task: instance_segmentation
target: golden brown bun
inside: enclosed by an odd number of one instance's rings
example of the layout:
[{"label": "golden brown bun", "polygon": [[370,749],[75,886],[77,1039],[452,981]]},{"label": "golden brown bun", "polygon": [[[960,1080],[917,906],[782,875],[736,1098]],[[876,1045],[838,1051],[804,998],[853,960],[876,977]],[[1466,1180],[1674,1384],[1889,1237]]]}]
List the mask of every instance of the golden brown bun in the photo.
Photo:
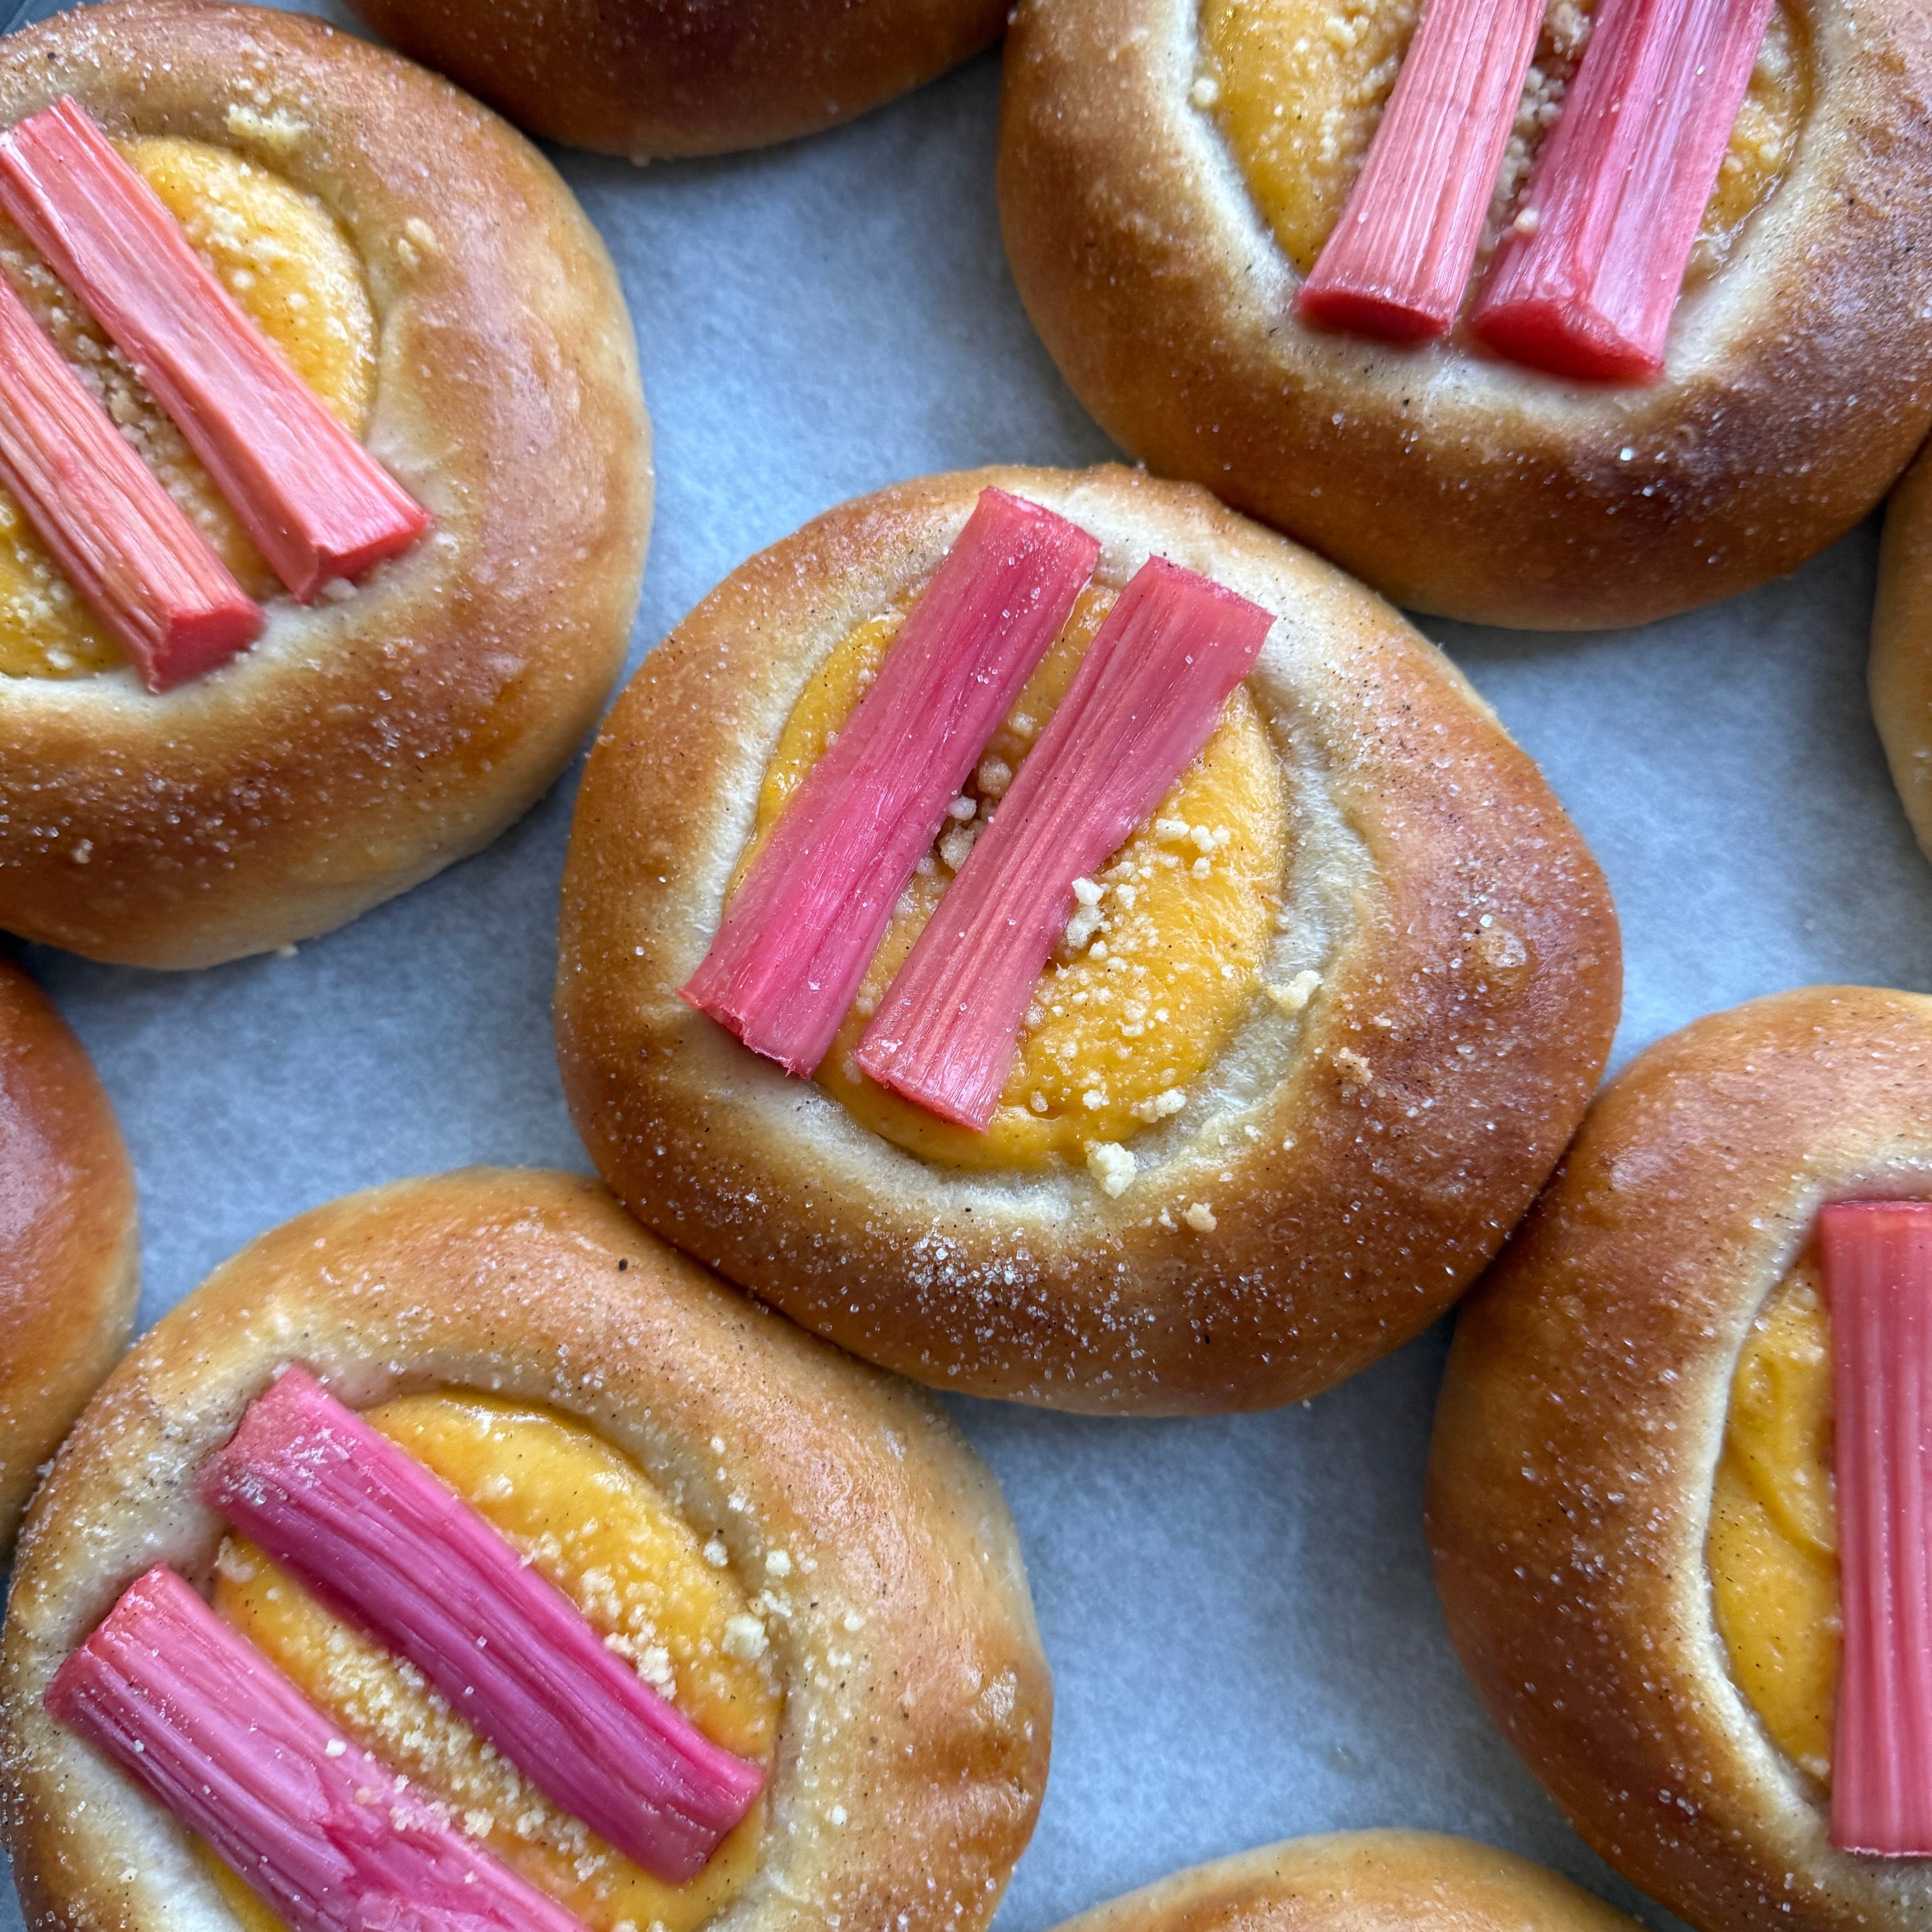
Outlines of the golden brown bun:
[{"label": "golden brown bun", "polygon": [[[939,1387],[1068,1408],[1168,1414],[1262,1407],[1304,1397],[1368,1364],[1428,1324],[1480,1271],[1559,1156],[1600,1072],[1619,1006],[1620,959],[1615,917],[1599,871],[1536,770],[1448,662],[1372,593],[1197,490],[1113,466],[1082,472],[1000,468],[924,478],[838,508],[734,572],[646,659],[599,734],[580,796],[565,881],[556,1016],[566,1096],[594,1160],[620,1197],[659,1233],[852,1352]],[[1178,1116],[1134,1138],[1140,1177],[1111,1201],[1082,1169],[972,1173],[927,1164],[865,1130],[827,1094],[758,1058],[676,996],[713,938],[766,762],[810,672],[848,629],[930,573],[989,484],[1068,515],[1102,541],[1098,580],[1119,586],[1156,550],[1279,614],[1249,688],[1284,760],[1297,846],[1264,978],[1318,970],[1322,987],[1299,1015],[1263,998]],[[1185,1220],[1196,1202],[1214,1216],[1207,1232]]]},{"label": "golden brown bun", "polygon": [[850,118],[933,78],[995,40],[1003,24],[1006,0],[351,0],[362,16],[402,51],[444,72],[537,135],[637,160],[752,148],[815,132]]},{"label": "golden brown bun", "polygon": [[[352,1405],[430,1386],[469,1386],[550,1404],[597,1428],[728,1549],[733,1568],[764,1606],[786,1700],[762,1865],[728,1914],[734,1932],[810,1925],[975,1932],[989,1919],[1033,1826],[1047,1769],[1052,1694],[1013,1532],[995,1482],[946,1418],[920,1394],[845,1358],[721,1286],[638,1229],[595,1184],[562,1174],[476,1169],[371,1190],[316,1210],[258,1239],[160,1322],[108,1382],[66,1444],[22,1535],[0,1659],[6,1838],[29,1922],[44,1928],[223,1928],[233,1923],[182,1829],[97,1754],[46,1716],[40,1700],[53,1672],[137,1574],[164,1561],[205,1583],[221,1531],[192,1490],[196,1468],[284,1364],[305,1362]],[[764,1558],[782,1549],[793,1561],[792,1582],[772,1580]]]},{"label": "golden brown bun", "polygon": [[17,967],[0,961],[0,1561],[4,1559],[40,1470],[126,1344],[134,1322],[140,1274],[135,1178],[112,1108],[85,1051],[47,998]]},{"label": "golden brown bun", "polygon": [[1847,1932],[1932,1928],[1932,1866],[1834,1851],[1820,1789],[1777,1749],[1734,1682],[1713,1620],[1706,1552],[1713,1481],[1736,1364],[1750,1323],[1806,1244],[1822,1203],[1856,1193],[1932,1196],[1932,998],[1863,988],[1816,988],[1762,1000],[1697,1022],[1643,1053],[1605,1090],[1546,1192],[1460,1316],[1436,1420],[1429,1492],[1429,1529],[1452,1638],[1492,1715],[1583,1836],[1612,1864],[1704,1932]]},{"label": "golden brown bun", "polygon": [[1932,178],[1932,16],[1920,0],[1801,0],[1816,65],[1813,106],[1789,174],[1719,274],[1679,304],[1664,380],[1652,388],[1573,386],[1447,345],[1405,351],[1304,328],[1289,311],[1298,278],[1255,207],[1212,117],[1192,106],[1197,0],[1020,0],[1007,44],[998,184],[1005,242],[1022,298],[1066,380],[1110,433],[1159,472],[1203,482],[1237,506],[1310,544],[1402,604],[1481,622],[1552,628],[1628,625],[1708,602],[1793,568],[1862,518],[1888,489],[1932,420],[1932,214],[1905,184]]},{"label": "golden brown bun", "polygon": [[1874,620],[1868,682],[1874,716],[1902,802],[1921,848],[1932,856],[1932,446],[1910,468],[1893,494],[1886,516]]},{"label": "golden brown bun", "polygon": [[1636,1932],[1633,1922],[1547,1869],[1520,1857],[1462,1838],[1409,1830],[1370,1830],[1294,1839],[1186,1870],[1067,1920],[1056,1932]]},{"label": "golden brown bun", "polygon": [[229,666],[157,698],[126,670],[77,680],[0,679],[0,926],[102,959],[151,966],[199,967],[322,933],[488,844],[550,784],[590,727],[622,663],[637,596],[651,502],[647,435],[629,320],[603,245],[553,170],[518,134],[442,82],[395,56],[298,15],[196,0],[126,0],[67,13],[0,43],[0,125],[70,92],[114,135],[173,134],[237,148],[323,200],[362,256],[382,335],[369,447],[436,515],[430,536],[340,603],[274,601],[262,639]]}]

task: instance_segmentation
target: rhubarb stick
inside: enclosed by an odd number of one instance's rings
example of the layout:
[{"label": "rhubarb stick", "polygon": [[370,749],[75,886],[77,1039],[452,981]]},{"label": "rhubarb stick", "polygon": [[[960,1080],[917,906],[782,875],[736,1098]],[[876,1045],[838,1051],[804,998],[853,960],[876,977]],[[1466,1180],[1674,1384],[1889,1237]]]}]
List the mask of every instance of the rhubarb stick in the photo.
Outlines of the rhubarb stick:
[{"label": "rhubarb stick", "polygon": [[1775,0],[1604,0],[1561,115],[1532,170],[1521,214],[1497,251],[1471,323],[1478,338],[1502,356],[1564,377],[1643,382],[1660,375],[1669,327],[1689,260]]},{"label": "rhubarb stick", "polygon": [[1544,0],[1429,0],[1364,166],[1338,224],[1295,301],[1298,314],[1314,324],[1402,343],[1442,335],[1451,327],[1463,297],[1544,11]]},{"label": "rhubarb stick", "polygon": [[0,279],[0,474],[54,557],[131,660],[151,692],[162,692],[232,656],[259,634],[263,616],[38,326],[10,286]]},{"label": "rhubarb stick", "polygon": [[429,525],[428,514],[376,462],[266,340],[189,244],[174,218],[74,101],[67,98],[0,134],[0,203],[118,346],[190,444],[268,564],[298,598],[311,601],[327,581],[352,577],[410,547]]},{"label": "rhubarb stick", "polygon": [[938,905],[867,1029],[856,1057],[861,1067],[882,1084],[951,1120],[983,1131],[992,1119],[1037,976],[1069,923],[1076,880],[1096,870],[1148,815],[1211,735],[1228,698],[1252,667],[1273,620],[1268,612],[1202,577],[1155,558],[1136,574],[1089,647],[1067,694]]},{"label": "rhubarb stick", "polygon": [[1831,1842],[1842,1850],[1886,1856],[1932,1856],[1932,1203],[1867,1202],[1834,1204],[1822,1210],[1820,1228],[1832,1331],[1843,1644],[1832,1773]]},{"label": "rhubarb stick", "polygon": [[296,1367],[290,1369],[248,1410],[234,1437],[202,1466],[200,1493],[333,1610],[360,1625],[419,1669],[457,1712],[548,1796],[647,1870],[674,1883],[696,1876],[724,1835],[747,1814],[763,1784],[763,1770],[715,1744],[611,1652],[562,1592],[526,1566],[498,1532],[425,1469]]},{"label": "rhubarb stick", "polygon": [[718,935],[681,996],[792,1074],[808,1077],[827,1052],[903,890],[998,725],[1069,615],[1100,554],[1097,541],[1064,518],[998,489],[988,489],[896,639],[872,686],[794,796],[728,905]]},{"label": "rhubarb stick", "polygon": [[295,1932],[378,1932],[404,1926],[420,1932],[584,1932],[580,1921],[456,1830],[398,1774],[346,1738],[248,1643],[226,1625],[171,1569],[160,1566],[136,1581],[88,1640],[61,1665],[45,1696],[49,1713],[112,1759],[183,1824],[206,1840]]}]

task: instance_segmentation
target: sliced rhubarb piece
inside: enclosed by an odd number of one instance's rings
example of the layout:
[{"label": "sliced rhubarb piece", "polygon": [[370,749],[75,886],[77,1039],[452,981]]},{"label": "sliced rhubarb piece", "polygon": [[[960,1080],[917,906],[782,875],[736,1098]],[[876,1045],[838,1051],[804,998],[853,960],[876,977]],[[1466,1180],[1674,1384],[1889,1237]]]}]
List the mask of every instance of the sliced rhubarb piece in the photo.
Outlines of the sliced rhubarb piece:
[{"label": "sliced rhubarb piece", "polygon": [[647,1870],[674,1883],[696,1876],[724,1836],[748,1812],[764,1783],[763,1769],[718,1747],[610,1652],[569,1599],[523,1563],[499,1532],[408,1455],[327,1393],[304,1370],[292,1366],[247,1412],[234,1437],[205,1463],[198,1482],[201,1496],[301,1580],[328,1609],[362,1627],[422,1671],[457,1712],[550,1798]]},{"label": "sliced rhubarb piece", "polygon": [[1566,377],[1592,381],[1648,382],[1661,375],[1668,331],[1684,276],[1775,0],[1604,0],[1558,120],[1532,170],[1521,213],[1497,252],[1472,318],[1473,332],[1499,356]]},{"label": "sliced rhubarb piece", "polygon": [[584,1932],[579,1920],[455,1829],[400,1776],[352,1743],[169,1568],[159,1566],[131,1585],[105,1620],[57,1671],[44,1699],[49,1713],[113,1760],[187,1827],[202,1837],[295,1932]]},{"label": "sliced rhubarb piece", "polygon": [[799,1076],[809,1076],[826,1053],[904,887],[1001,718],[1068,616],[1100,554],[1098,541],[1063,518],[995,488],[982,491],[960,536],[899,632],[872,687],[794,796],[728,905],[717,938],[680,994],[752,1048]]},{"label": "sliced rhubarb piece", "polygon": [[1315,325],[1405,344],[1444,334],[1454,322],[1470,275],[1544,10],[1544,0],[1429,0],[1366,158],[1337,225],[1295,300],[1298,314]]},{"label": "sliced rhubarb piece", "polygon": [[136,666],[149,690],[162,692],[228,659],[259,635],[263,615],[125,440],[4,280],[0,279],[0,474],[57,562]]},{"label": "sliced rhubarb piece", "polygon": [[1273,620],[1270,613],[1205,578],[1156,557],[1130,580],[1089,647],[1070,687],[889,988],[860,1044],[857,1062],[875,1081],[946,1118],[982,1131],[992,1120],[1038,975],[1069,925],[1076,880],[1096,872],[1154,809],[1211,735],[1228,696],[1251,669]]},{"label": "sliced rhubarb piece", "polygon": [[338,421],[263,336],[192,248],[172,215],[71,98],[65,98],[0,134],[0,203],[121,350],[195,451],[263,556],[296,597],[310,602],[329,580],[352,577],[412,545],[429,525],[430,517]]},{"label": "sliced rhubarb piece", "polygon": [[1885,1856],[1932,1856],[1932,1202],[1856,1202],[1825,1208],[1819,1221],[1832,1336],[1843,1642],[1832,1772],[1831,1843],[1843,1850]]}]

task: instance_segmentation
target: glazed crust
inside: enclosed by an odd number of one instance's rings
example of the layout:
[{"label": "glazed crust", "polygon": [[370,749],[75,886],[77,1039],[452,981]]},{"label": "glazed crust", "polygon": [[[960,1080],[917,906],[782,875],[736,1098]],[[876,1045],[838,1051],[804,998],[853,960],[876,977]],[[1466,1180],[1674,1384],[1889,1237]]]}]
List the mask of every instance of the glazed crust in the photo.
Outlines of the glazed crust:
[{"label": "glazed crust", "polygon": [[44,1466],[126,1344],[134,1318],[140,1269],[135,1178],[110,1104],[84,1049],[46,998],[16,966],[0,961],[0,1560],[10,1551],[20,1517]]},{"label": "glazed crust", "polygon": [[1408,1830],[1371,1830],[1294,1839],[1186,1870],[1066,1921],[1057,1932],[1636,1932],[1633,1922],[1541,1865],[1467,1839]]},{"label": "glazed crust", "polygon": [[114,136],[176,134],[236,148],[322,199],[362,259],[380,329],[379,381],[367,442],[436,518],[432,535],[341,603],[274,601],[262,639],[229,666],[158,698],[124,670],[74,680],[0,680],[0,926],[103,959],[152,966],[200,966],[320,934],[482,847],[522,813],[559,772],[590,725],[621,664],[634,608],[651,504],[647,435],[629,322],[604,248],[554,171],[519,135],[444,82],[388,53],[298,15],[195,0],[122,0],[67,13],[0,44],[0,125],[71,92]]},{"label": "glazed crust", "polygon": [[1874,718],[1906,815],[1922,850],[1932,857],[1932,446],[1911,466],[1894,491],[1886,512],[1873,626],[1868,687]]},{"label": "glazed crust", "polygon": [[[46,1717],[40,1699],[53,1672],[137,1574],[165,1561],[206,1584],[221,1532],[192,1493],[196,1469],[285,1364],[303,1361],[356,1406],[415,1389],[456,1384],[544,1402],[588,1423],[634,1460],[695,1525],[723,1538],[734,1570],[763,1609],[786,1693],[763,1864],[715,1924],[718,1932],[900,1924],[915,1932],[985,1924],[1031,1831],[1046,1772],[1052,1696],[1012,1528],[992,1477],[931,1401],[735,1295],[639,1230],[595,1184],[562,1174],[475,1170],[382,1188],[316,1209],[255,1241],[154,1328],[108,1382],[64,1446],[22,1539],[0,1661],[6,1836],[30,1926],[230,1930],[235,1923],[179,1828],[92,1750]],[[764,1558],[782,1549],[792,1558],[793,1581],[773,1582]]]},{"label": "glazed crust", "polygon": [[1486,622],[1553,628],[1628,625],[1709,602],[1792,569],[1864,516],[1892,484],[1932,418],[1932,217],[1910,185],[1932,173],[1932,18],[1918,0],[1799,0],[1814,53],[1814,104],[1789,174],[1719,273],[1679,304],[1664,380],[1650,388],[1574,386],[1443,345],[1403,351],[1305,329],[1289,312],[1298,278],[1266,226],[1211,116],[1192,106],[1198,0],[1021,0],[1007,44],[998,187],[1005,242],[1023,302],[1067,380],[1111,434],[1160,472],[1201,481],[1244,510],[1309,543],[1405,605]]},{"label": "glazed crust", "polygon": [[1429,1529],[1452,1638],[1493,1716],[1582,1834],[1606,1858],[1704,1932],[1844,1932],[1880,1925],[1905,1932],[1932,1927],[1932,1868],[1922,1862],[1861,1858],[1831,1850],[1820,1790],[1777,1749],[1733,1681],[1713,1620],[1706,1551],[1713,1484],[1736,1364],[1754,1318],[1808,1244],[1820,1205],[1856,1193],[1932,1197],[1932,998],[1864,988],[1822,988],[1783,994],[1700,1020],[1641,1054],[1604,1093],[1542,1200],[1461,1316],[1438,1411],[1429,1486]]},{"label": "glazed crust", "polygon": [[637,160],[752,148],[811,134],[849,119],[933,78],[995,40],[1004,21],[1004,0],[501,0],[483,9],[470,0],[351,0],[364,17],[401,51],[446,74],[536,134]]},{"label": "glazed crust", "polygon": [[[620,1197],[658,1232],[853,1352],[937,1386],[1065,1408],[1171,1414],[1267,1406],[1305,1396],[1367,1364],[1424,1328],[1475,1277],[1555,1164],[1600,1074],[1619,1005],[1620,960],[1614,915],[1596,866],[1532,765],[1448,662],[1372,593],[1193,489],[1110,467],[1085,472],[995,469],[926,478],[838,508],[734,572],[646,661],[600,733],[580,796],[565,880],[556,1012],[566,1094],[595,1162]],[[1280,619],[1249,684],[1291,784],[1293,854],[1264,980],[1318,970],[1322,988],[1299,1015],[1263,999],[1172,1120],[1134,1137],[1140,1176],[1112,1201],[1081,1168],[974,1173],[929,1165],[865,1130],[830,1096],[754,1056],[676,996],[712,940],[769,758],[808,675],[840,638],[933,570],[984,487],[996,484],[1068,515],[1102,541],[1098,580],[1119,586],[1155,550],[1259,602]],[[1198,1202],[1214,1216],[1206,1232],[1185,1218]]]}]

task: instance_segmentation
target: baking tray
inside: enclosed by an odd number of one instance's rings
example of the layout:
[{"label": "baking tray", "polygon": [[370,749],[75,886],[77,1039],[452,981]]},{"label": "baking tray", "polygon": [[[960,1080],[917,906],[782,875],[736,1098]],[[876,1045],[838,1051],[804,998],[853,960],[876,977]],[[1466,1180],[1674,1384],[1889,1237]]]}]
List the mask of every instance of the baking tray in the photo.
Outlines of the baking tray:
[{"label": "baking tray", "polygon": [[[1544,1860],[1659,1928],[1674,1926],[1583,1847],[1486,1718],[1451,1654],[1432,1586],[1420,1515],[1430,1418],[1447,1324],[1315,1402],[1256,1418],[1158,1423],[1065,1418],[958,1399],[949,1406],[1001,1479],[1020,1530],[1058,1696],[1052,1775],[1038,1831],[1000,1912],[1000,1932],[1028,1932],[1185,1864],[1311,1830],[1400,1824],[1466,1833]],[[1082,465],[1114,452],[1064,386],[1029,328],[1005,270],[992,191],[999,70],[992,56],[848,128],[766,154],[644,168],[560,152],[555,158],[610,244],[632,303],[657,441],[658,508],[632,662],[738,562],[836,501],[920,472],[1000,460]],[[1624,925],[1628,985],[1618,1059],[1696,1016],[1762,992],[1822,980],[1932,988],[1932,872],[1914,847],[1887,778],[1863,692],[1876,528],[1865,526],[1792,578],[1700,614],[1619,634],[1516,634],[1424,620],[1544,769],[1607,870]],[[549,1022],[556,904],[575,774],[487,852],[298,952],[181,976],[101,967],[34,948],[24,954],[90,1047],[118,1108],[140,1172],[146,1256],[142,1318],[151,1322],[244,1241],[302,1209],[356,1188],[477,1160],[586,1167],[555,1076]]]}]

